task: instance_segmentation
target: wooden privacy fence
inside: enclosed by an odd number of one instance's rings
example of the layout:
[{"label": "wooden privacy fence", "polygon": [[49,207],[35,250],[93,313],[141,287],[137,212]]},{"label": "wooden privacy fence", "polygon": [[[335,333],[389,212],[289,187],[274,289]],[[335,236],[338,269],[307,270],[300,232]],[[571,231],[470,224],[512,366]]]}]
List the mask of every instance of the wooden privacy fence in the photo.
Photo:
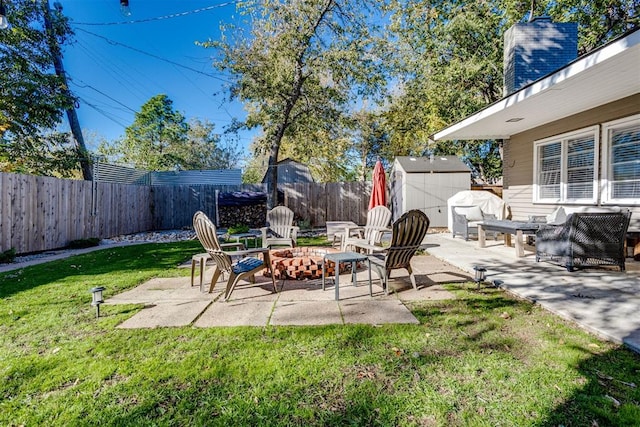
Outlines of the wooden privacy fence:
[{"label": "wooden privacy fence", "polygon": [[[255,184],[236,186],[203,185],[189,186],[145,186],[105,183],[16,174],[0,173],[0,252],[13,248],[20,254],[42,251],[64,247],[71,241],[93,237],[107,238],[119,235],[154,230],[178,229],[191,226],[193,213],[201,209],[214,219],[216,212],[216,191],[266,191],[265,184]],[[339,220],[352,221],[362,225],[365,221],[371,187],[370,182],[352,182],[348,183],[320,183],[286,184],[279,187],[285,194],[285,204],[293,210],[299,220],[308,221],[312,227],[324,227],[326,221]]]}]

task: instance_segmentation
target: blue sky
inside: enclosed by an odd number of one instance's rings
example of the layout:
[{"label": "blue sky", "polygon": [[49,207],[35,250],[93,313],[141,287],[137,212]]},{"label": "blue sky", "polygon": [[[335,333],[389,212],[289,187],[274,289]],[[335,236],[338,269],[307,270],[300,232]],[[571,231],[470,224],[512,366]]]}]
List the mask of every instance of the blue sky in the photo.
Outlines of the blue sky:
[{"label": "blue sky", "polygon": [[[184,114],[187,119],[195,117],[214,123],[216,131],[221,133],[234,117],[244,118],[241,104],[225,102],[224,79],[212,66],[212,50],[197,46],[194,42],[220,38],[220,23],[238,21],[235,4],[216,0],[167,1],[163,0],[130,0],[131,16],[121,14],[119,0],[59,0],[63,8],[63,14],[70,18],[75,37],[64,48],[64,67],[71,81],[70,88],[79,99],[78,117],[88,146],[92,149],[96,134],[111,141],[124,135],[124,129],[132,123],[136,111],[153,96],[165,93],[174,103],[174,109]],[[244,149],[250,144],[253,131],[241,135],[240,144]],[[196,13],[188,13],[199,9],[209,9]]]}]

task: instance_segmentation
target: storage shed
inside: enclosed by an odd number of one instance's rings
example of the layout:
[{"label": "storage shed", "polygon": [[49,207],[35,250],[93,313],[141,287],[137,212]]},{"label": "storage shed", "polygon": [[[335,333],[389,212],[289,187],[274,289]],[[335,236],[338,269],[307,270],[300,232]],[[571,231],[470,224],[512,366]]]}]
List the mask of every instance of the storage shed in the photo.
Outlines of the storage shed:
[{"label": "storage shed", "polygon": [[391,207],[394,221],[404,213],[413,209],[418,209],[425,213],[430,219],[430,227],[447,227],[448,220],[447,207],[447,200],[460,191],[469,190],[471,185],[471,169],[457,157],[453,156],[410,157],[405,156],[395,158],[390,176]]}]

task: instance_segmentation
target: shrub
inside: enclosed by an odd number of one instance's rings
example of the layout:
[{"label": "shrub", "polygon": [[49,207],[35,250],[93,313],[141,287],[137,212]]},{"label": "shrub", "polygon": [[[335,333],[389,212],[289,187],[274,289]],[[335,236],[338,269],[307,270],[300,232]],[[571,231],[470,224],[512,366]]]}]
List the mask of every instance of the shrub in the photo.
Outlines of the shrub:
[{"label": "shrub", "polygon": [[236,234],[247,233],[249,230],[249,226],[245,225],[237,224],[228,228],[228,234],[233,235],[231,234]]},{"label": "shrub", "polygon": [[16,257],[16,251],[14,247],[10,249],[0,253],[0,263],[13,263]]},{"label": "shrub", "polygon": [[92,247],[98,246],[100,242],[99,238],[92,237],[92,238],[74,240],[69,242],[70,243],[66,246],[71,249],[76,249]]}]

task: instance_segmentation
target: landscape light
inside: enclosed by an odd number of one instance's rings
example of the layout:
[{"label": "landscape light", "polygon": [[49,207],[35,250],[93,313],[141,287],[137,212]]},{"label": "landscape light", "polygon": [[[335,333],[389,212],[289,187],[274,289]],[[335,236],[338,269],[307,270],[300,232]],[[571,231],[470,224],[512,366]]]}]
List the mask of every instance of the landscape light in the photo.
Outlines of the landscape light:
[{"label": "landscape light", "polygon": [[486,277],[486,268],[481,266],[474,266],[475,274],[474,282],[475,281],[479,290],[480,287],[480,283],[484,282]]},{"label": "landscape light", "polygon": [[92,297],[92,301],[91,305],[96,307],[96,317],[98,318],[100,315],[99,306],[104,302],[103,298],[102,293],[105,289],[104,287],[95,287],[91,289]]},{"label": "landscape light", "polygon": [[129,0],[120,0],[121,11],[122,15],[127,17],[130,16],[131,16],[131,11],[129,7]]},{"label": "landscape light", "polygon": [[9,27],[9,22],[6,16],[6,8],[2,0],[0,0],[0,30],[3,30]]}]

